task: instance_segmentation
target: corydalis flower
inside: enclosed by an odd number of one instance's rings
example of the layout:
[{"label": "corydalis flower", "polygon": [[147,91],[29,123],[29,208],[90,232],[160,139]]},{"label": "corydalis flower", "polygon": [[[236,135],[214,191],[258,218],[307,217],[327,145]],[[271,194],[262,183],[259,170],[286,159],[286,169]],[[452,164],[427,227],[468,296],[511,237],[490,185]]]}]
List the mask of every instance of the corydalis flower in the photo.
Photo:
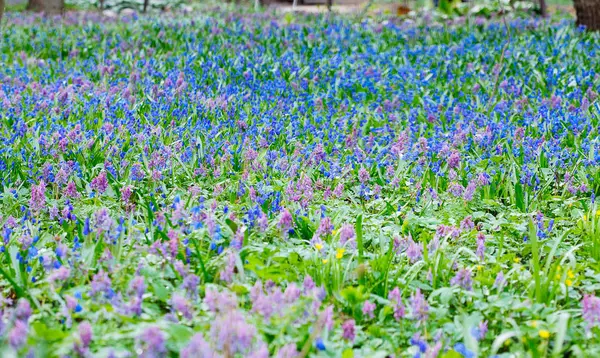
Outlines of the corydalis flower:
[{"label": "corydalis flower", "polygon": [[502,271],[499,271],[495,279],[495,281],[493,287],[500,289],[502,288],[505,283],[505,280],[504,275]]},{"label": "corydalis flower", "polygon": [[388,294],[388,299],[392,302],[393,306],[394,314],[394,318],[398,321],[405,316],[405,308],[402,301],[400,289],[396,287]]},{"label": "corydalis flower", "polygon": [[108,186],[108,184],[107,175],[105,170],[102,170],[99,174],[98,176],[91,180],[91,188],[97,191],[101,194],[105,192]]},{"label": "corydalis flower", "polygon": [[219,312],[225,312],[233,309],[237,307],[237,300],[235,295],[231,293],[226,291],[220,292],[215,289],[211,287],[207,287],[204,300],[210,311],[214,313]]},{"label": "corydalis flower", "polygon": [[193,318],[192,312],[192,308],[186,298],[178,294],[174,294],[170,301],[171,306],[174,312],[181,314],[185,318],[189,320]]},{"label": "corydalis flower", "polygon": [[121,194],[121,198],[124,203],[127,204],[128,204],[131,196],[133,192],[133,186],[129,185],[128,185],[120,189]]},{"label": "corydalis flower", "polygon": [[76,184],[72,181],[70,181],[67,185],[64,191],[64,194],[68,197],[72,198],[76,198],[80,197],[80,195],[77,190]]},{"label": "corydalis flower", "polygon": [[92,328],[89,322],[83,321],[78,328],[79,338],[79,342],[76,342],[74,349],[79,356],[85,356],[88,354],[88,350],[93,337]]},{"label": "corydalis flower", "polygon": [[183,358],[205,358],[220,357],[205,340],[201,333],[197,333],[192,337],[187,345],[181,350],[180,357]]},{"label": "corydalis flower", "polygon": [[470,290],[472,289],[472,285],[471,272],[467,269],[463,268],[457,272],[455,276],[451,279],[450,284],[459,286],[466,290]]},{"label": "corydalis flower", "polygon": [[361,168],[358,174],[359,182],[363,184],[367,183],[370,179],[370,175],[368,171],[364,168]]},{"label": "corydalis flower", "polygon": [[589,330],[594,327],[600,327],[600,299],[594,295],[589,294],[585,294],[581,302],[582,308],[582,315],[583,319],[587,322],[587,329]]},{"label": "corydalis flower", "polygon": [[488,329],[488,322],[486,321],[481,321],[478,326],[472,328],[471,333],[475,339],[479,341],[484,339],[487,333]]},{"label": "corydalis flower", "polygon": [[210,333],[211,341],[214,342],[218,350],[223,352],[228,356],[233,356],[246,353],[250,350],[256,333],[256,328],[252,325],[247,323],[242,313],[237,310],[232,310],[217,316],[211,326]]},{"label": "corydalis flower", "polygon": [[477,247],[476,254],[480,260],[484,261],[485,245],[485,235],[481,232],[480,231],[477,235]]},{"label": "corydalis flower", "polygon": [[26,323],[20,320],[16,320],[14,325],[11,331],[9,332],[8,337],[9,344],[15,349],[19,350],[20,348],[24,346],[27,341],[28,332],[28,328]]},{"label": "corydalis flower", "polygon": [[410,302],[412,313],[413,318],[419,321],[419,322],[423,322],[427,320],[428,316],[429,307],[427,302],[424,296],[418,287],[413,295],[411,295]]},{"label": "corydalis flower", "polygon": [[98,234],[102,234],[102,233],[111,231],[115,224],[108,211],[106,208],[99,209],[94,215],[95,219],[95,226]]},{"label": "corydalis flower", "polygon": [[137,347],[136,352],[138,355],[138,357],[147,358],[155,358],[162,357],[166,354],[165,339],[163,334],[158,327],[150,327],[145,329],[141,335],[136,339],[136,345]]},{"label": "corydalis flower", "polygon": [[342,337],[343,339],[354,342],[355,336],[355,320],[351,319],[346,321],[342,324],[342,331],[343,329]]},{"label": "corydalis flower", "polygon": [[369,301],[365,301],[363,305],[362,311],[363,315],[371,319],[375,318],[374,317],[374,311],[376,307],[376,304]]},{"label": "corydalis flower", "polygon": [[334,227],[332,223],[331,218],[327,217],[323,217],[320,222],[319,226],[317,230],[317,234],[320,236],[328,235],[332,233]]},{"label": "corydalis flower", "polygon": [[283,209],[280,218],[278,226],[285,232],[289,231],[292,228],[293,224],[293,218],[291,214],[287,209]]},{"label": "corydalis flower", "polygon": [[408,246],[406,252],[406,254],[409,259],[411,263],[413,263],[421,259],[422,258],[423,244],[421,243],[417,243],[413,241],[412,237],[408,237]]},{"label": "corydalis flower", "polygon": [[29,302],[27,299],[21,298],[18,302],[17,306],[15,310],[15,318],[24,322],[27,322],[32,313],[32,310]]},{"label": "corydalis flower", "polygon": [[349,242],[351,246],[354,244],[355,232],[354,226],[350,224],[344,224],[340,230],[339,232],[340,236],[340,245],[344,245]]},{"label": "corydalis flower", "polygon": [[40,212],[44,209],[46,205],[45,189],[45,183],[42,179],[38,185],[33,185],[31,189],[31,198],[29,202],[30,208],[33,212]]},{"label": "corydalis flower", "polygon": [[112,294],[111,281],[107,273],[102,270],[93,276],[91,284],[91,288],[90,295],[94,296],[101,293],[109,297],[113,295]]},{"label": "corydalis flower", "polygon": [[225,267],[223,269],[220,274],[221,279],[226,282],[231,282],[233,278],[235,268],[236,260],[235,254],[231,251],[230,250],[227,254]]}]

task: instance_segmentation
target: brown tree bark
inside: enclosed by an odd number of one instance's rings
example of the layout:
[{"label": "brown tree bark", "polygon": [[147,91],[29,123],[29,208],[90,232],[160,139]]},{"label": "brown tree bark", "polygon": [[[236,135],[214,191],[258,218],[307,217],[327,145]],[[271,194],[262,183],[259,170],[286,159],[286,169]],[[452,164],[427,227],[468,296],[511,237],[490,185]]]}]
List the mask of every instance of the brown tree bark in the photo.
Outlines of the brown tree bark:
[{"label": "brown tree bark", "polygon": [[600,0],[574,0],[574,4],[577,16],[577,25],[581,25],[586,26],[587,30],[594,31],[600,31]]},{"label": "brown tree bark", "polygon": [[38,12],[44,12],[48,14],[59,14],[63,12],[64,8],[64,0],[28,0],[27,10]]},{"label": "brown tree bark", "polygon": [[5,2],[4,0],[0,0],[0,25],[1,27],[1,22],[3,17],[5,6]]},{"label": "brown tree bark", "polygon": [[547,17],[548,15],[546,0],[539,0],[540,11],[540,15],[543,17]]}]

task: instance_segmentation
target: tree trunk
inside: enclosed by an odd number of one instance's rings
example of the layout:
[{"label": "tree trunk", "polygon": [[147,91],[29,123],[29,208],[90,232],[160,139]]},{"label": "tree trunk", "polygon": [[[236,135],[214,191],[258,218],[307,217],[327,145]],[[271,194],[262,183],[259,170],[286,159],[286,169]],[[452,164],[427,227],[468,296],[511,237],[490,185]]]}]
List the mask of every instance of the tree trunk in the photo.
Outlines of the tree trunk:
[{"label": "tree trunk", "polygon": [[64,8],[64,0],[28,0],[27,10],[38,12],[44,12],[48,14],[59,14],[63,12]]},{"label": "tree trunk", "polygon": [[581,25],[586,26],[587,30],[594,31],[600,31],[600,0],[574,0],[574,4],[577,16],[577,25]]},{"label": "tree trunk", "polygon": [[4,12],[5,6],[5,2],[4,0],[0,0],[0,26],[1,28],[1,24]]},{"label": "tree trunk", "polygon": [[540,15],[543,17],[547,17],[548,16],[546,0],[539,0],[540,11]]}]

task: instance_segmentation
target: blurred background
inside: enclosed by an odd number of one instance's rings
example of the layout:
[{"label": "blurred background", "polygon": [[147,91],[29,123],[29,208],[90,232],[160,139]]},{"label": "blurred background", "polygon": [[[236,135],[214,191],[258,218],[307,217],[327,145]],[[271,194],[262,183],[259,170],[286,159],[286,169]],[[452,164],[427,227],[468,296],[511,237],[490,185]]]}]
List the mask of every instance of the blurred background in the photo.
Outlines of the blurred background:
[{"label": "blurred background", "polygon": [[[151,11],[168,11],[178,9],[190,10],[197,7],[211,6],[226,6],[252,8],[259,7],[263,10],[316,12],[333,11],[345,13],[358,11],[381,12],[400,16],[407,15],[411,12],[433,11],[450,16],[461,16],[469,14],[488,17],[503,13],[510,12],[519,15],[535,15],[550,16],[557,13],[575,15],[573,0],[473,0],[469,1],[461,0],[233,0],[229,1],[207,0],[5,0],[5,11],[21,11],[28,10],[49,12],[69,10],[110,10],[118,13],[124,11],[146,12]],[[592,2],[600,0],[587,0]]]},{"label": "blurred background", "polygon": [[189,12],[209,7],[230,8],[231,11],[264,11],[285,13],[296,12],[311,12],[355,13],[359,16],[379,14],[389,16],[395,16],[418,20],[425,17],[440,20],[464,17],[492,18],[508,14],[513,17],[529,17],[533,16],[559,18],[576,18],[576,25],[582,25],[589,30],[600,30],[600,0],[0,0],[0,21],[3,11],[32,11],[58,14],[68,11],[98,11],[107,16],[115,16],[126,13],[170,12],[175,11]]}]

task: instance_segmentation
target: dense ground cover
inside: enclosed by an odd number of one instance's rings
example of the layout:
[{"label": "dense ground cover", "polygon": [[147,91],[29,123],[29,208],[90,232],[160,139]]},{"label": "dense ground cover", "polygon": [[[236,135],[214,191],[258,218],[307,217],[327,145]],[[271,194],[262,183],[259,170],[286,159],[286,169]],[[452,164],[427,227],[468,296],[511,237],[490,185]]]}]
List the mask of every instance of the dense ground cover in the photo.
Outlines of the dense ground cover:
[{"label": "dense ground cover", "polygon": [[192,17],[107,19],[91,14],[68,15],[62,20],[13,15],[3,29],[0,74],[1,131],[0,164],[2,182],[0,271],[2,356],[176,356],[191,357],[398,356],[449,357],[503,354],[598,356],[600,347],[600,212],[594,199],[600,190],[599,146],[600,37],[576,30],[571,23],[546,24],[531,19],[487,24],[477,21],[447,25],[368,21],[358,23],[342,18],[217,14]]}]

